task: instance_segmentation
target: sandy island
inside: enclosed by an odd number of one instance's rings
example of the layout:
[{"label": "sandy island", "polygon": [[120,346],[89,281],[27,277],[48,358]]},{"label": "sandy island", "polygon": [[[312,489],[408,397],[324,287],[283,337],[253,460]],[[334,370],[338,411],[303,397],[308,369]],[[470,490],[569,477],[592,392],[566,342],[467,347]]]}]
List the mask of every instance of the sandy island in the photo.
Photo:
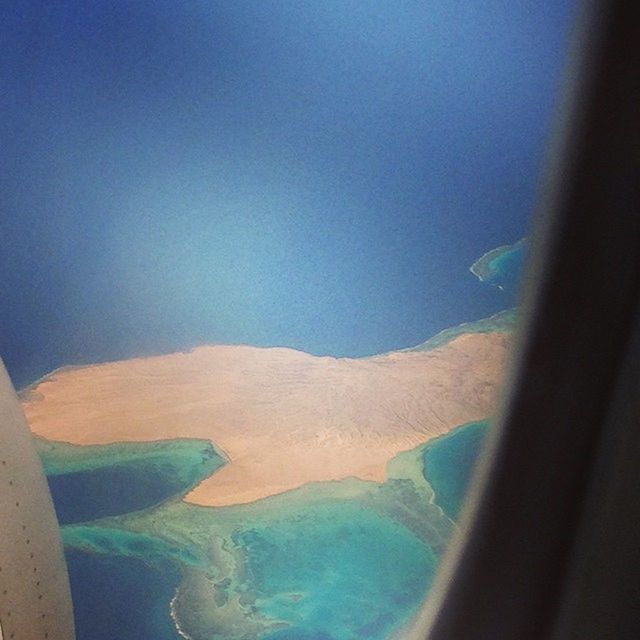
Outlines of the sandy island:
[{"label": "sandy island", "polygon": [[464,334],[444,346],[427,352],[400,352],[361,359],[318,357],[287,348],[260,348],[245,346],[204,346],[188,352],[60,370],[39,382],[22,401],[32,432],[46,438],[78,444],[152,441],[185,437],[208,439],[228,457],[229,463],[192,490],[185,499],[192,503],[213,506],[247,503],[302,486],[306,482],[336,480],[351,476],[382,482],[386,479],[386,464],[391,458],[463,423],[484,418],[493,412],[510,345],[509,333]]}]

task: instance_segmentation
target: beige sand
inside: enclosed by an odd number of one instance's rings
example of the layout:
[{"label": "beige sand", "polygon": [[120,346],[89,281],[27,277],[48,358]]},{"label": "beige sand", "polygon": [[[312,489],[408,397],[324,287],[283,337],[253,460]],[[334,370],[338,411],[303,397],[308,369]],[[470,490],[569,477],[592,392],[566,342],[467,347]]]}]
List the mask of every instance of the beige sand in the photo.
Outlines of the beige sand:
[{"label": "beige sand", "polygon": [[485,418],[493,412],[510,343],[508,334],[465,334],[444,347],[428,352],[402,352],[362,359],[319,357],[286,348],[258,348],[246,346],[205,346],[191,352],[123,361],[59,371],[42,381],[22,403],[33,432],[46,438],[80,444],[96,444],[123,441],[149,441],[185,437],[209,439],[229,456],[230,463],[195,488],[186,498],[193,503],[216,506],[250,502],[315,481],[337,480],[350,476],[384,482],[387,462],[398,453],[411,448],[468,421]]}]

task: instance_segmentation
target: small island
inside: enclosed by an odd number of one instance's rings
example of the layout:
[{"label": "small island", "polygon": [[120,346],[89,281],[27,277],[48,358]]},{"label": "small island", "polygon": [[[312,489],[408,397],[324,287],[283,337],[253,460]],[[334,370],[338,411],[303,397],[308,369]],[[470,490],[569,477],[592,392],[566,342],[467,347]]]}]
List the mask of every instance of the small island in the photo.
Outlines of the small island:
[{"label": "small island", "polygon": [[[500,282],[494,282],[502,276],[507,275],[512,278],[518,276],[523,259],[527,244],[527,239],[524,238],[515,243],[500,246],[489,251],[480,257],[477,261],[473,263],[469,270],[481,281],[498,286],[502,286]],[[519,267],[514,269],[514,262]]]}]

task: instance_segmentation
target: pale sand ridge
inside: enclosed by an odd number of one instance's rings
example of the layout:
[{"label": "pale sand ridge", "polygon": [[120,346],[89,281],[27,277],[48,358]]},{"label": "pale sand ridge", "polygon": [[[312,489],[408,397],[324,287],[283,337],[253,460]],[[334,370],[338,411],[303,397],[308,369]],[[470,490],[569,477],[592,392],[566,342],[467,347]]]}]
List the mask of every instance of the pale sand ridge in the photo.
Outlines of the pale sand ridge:
[{"label": "pale sand ridge", "polygon": [[510,345],[508,333],[464,334],[445,346],[428,352],[400,352],[362,359],[318,357],[290,349],[241,346],[204,346],[188,352],[60,370],[37,384],[22,404],[33,432],[48,439],[81,444],[100,444],[124,441],[149,441],[188,437],[209,439],[229,457],[229,463],[195,488],[186,499],[197,504],[218,506],[250,502],[315,481],[337,480],[350,476],[382,482],[386,479],[386,464],[392,457],[464,423],[485,418],[493,412]]}]

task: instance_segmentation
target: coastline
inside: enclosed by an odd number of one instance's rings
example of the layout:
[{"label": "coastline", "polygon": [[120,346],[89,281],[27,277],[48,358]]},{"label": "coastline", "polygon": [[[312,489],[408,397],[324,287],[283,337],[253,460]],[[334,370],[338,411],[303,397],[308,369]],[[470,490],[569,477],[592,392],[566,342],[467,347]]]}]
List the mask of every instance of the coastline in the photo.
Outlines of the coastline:
[{"label": "coastline", "polygon": [[187,439],[208,441],[228,459],[226,464],[191,490],[185,499],[191,503],[214,506],[248,503],[313,482],[342,479],[351,476],[382,483],[386,478],[386,463],[397,454],[466,422],[482,418],[493,410],[510,344],[509,333],[462,333],[443,346],[427,351],[407,351],[361,359],[339,359],[313,356],[294,350],[220,346],[196,349],[189,352],[91,366],[91,376],[84,367],[65,370],[34,388],[40,397],[22,401],[32,432],[46,439],[82,445],[106,445]]},{"label": "coastline", "polygon": [[[65,365],[55,368],[49,372],[37,378],[32,382],[17,390],[16,393],[21,402],[36,400],[41,399],[41,397],[35,390],[39,385],[55,378],[56,374],[62,373],[66,371],[81,368],[85,365],[72,365]],[[86,365],[87,367],[93,365]]]},{"label": "coastline", "polygon": [[208,439],[181,438],[139,442],[113,442],[106,444],[79,444],[63,441],[50,440],[34,434],[34,443],[47,476],[53,476],[100,469],[106,467],[127,465],[147,462],[164,456],[173,457],[201,452],[209,457],[217,456],[225,462],[229,461],[228,455]]},{"label": "coastline", "polygon": [[404,352],[421,351],[429,351],[444,346],[459,337],[467,334],[484,333],[510,333],[517,327],[518,317],[518,308],[513,308],[501,311],[491,316],[479,320],[462,323],[453,327],[442,330],[424,342],[415,346],[400,350]]},{"label": "coastline", "polygon": [[491,426],[491,419],[486,419],[461,425],[447,434],[429,441],[422,451],[423,473],[426,481],[433,489],[436,503],[452,521],[458,521],[467,493],[467,489],[478,459],[483,450],[482,444]]},{"label": "coastline", "polygon": [[[400,452],[387,462],[386,481],[379,483],[353,478],[315,482],[248,504],[220,507],[209,507],[190,504],[176,497],[142,511],[104,518],[85,525],[65,527],[65,541],[67,545],[94,553],[130,555],[160,564],[163,559],[179,563],[183,579],[168,605],[177,633],[186,640],[203,637],[218,628],[237,629],[239,625],[254,637],[268,638],[273,631],[289,628],[294,623],[272,617],[268,612],[282,601],[304,605],[305,599],[315,597],[303,590],[286,588],[282,594],[260,596],[251,586],[255,578],[247,571],[249,558],[240,534],[258,528],[265,532],[300,526],[335,507],[353,514],[344,521],[349,522],[367,513],[415,535],[425,547],[425,552],[441,558],[456,527],[438,503],[435,492],[424,474],[423,456],[426,448],[467,426],[459,424],[447,433]],[[138,447],[135,443],[121,443],[121,447]],[[227,631],[222,637],[231,639],[235,632]],[[333,522],[323,516],[319,522]],[[332,526],[342,526],[340,518]],[[435,567],[428,575],[435,578]],[[203,617],[197,612],[210,611]]]},{"label": "coastline", "polygon": [[151,508],[170,499],[182,498],[203,480],[213,474],[227,462],[207,440],[183,440],[90,446],[70,445],[63,443],[52,443],[36,438],[36,447],[44,467],[60,524],[67,525],[91,521],[111,515]]},{"label": "coastline", "polygon": [[[479,431],[485,432],[491,428],[490,419],[468,423],[459,426],[447,434],[435,438],[420,447],[420,455],[424,480],[431,489],[433,494],[433,502],[452,523],[456,523],[458,513],[452,513],[452,509],[446,509],[447,504],[443,504],[442,496],[438,497],[440,481],[429,476],[427,456],[433,448],[449,443],[456,438],[459,442],[460,437],[472,436]],[[408,637],[413,637],[416,631],[417,617],[417,610],[414,615],[410,616],[399,628],[396,632],[390,636],[388,640],[404,640]],[[476,464],[477,460],[468,465],[470,459],[466,459],[467,466],[458,475],[462,475],[468,481]],[[481,455],[481,447],[476,450],[477,456]]]},{"label": "coastline", "polygon": [[[443,507],[436,480],[430,481],[425,465],[425,452],[493,413],[519,310],[507,309],[491,316],[445,329],[415,347],[360,358],[317,356],[289,347],[206,344],[171,353],[56,368],[19,392],[50,477],[131,466],[156,483],[156,470],[181,478],[182,484],[158,503],[62,527],[65,546],[91,554],[136,559],[158,568],[171,566],[179,571],[179,583],[156,602],[168,613],[168,622],[182,640],[254,638],[290,640],[300,633],[350,637],[354,632],[373,640],[386,640],[408,625],[423,602],[456,527],[455,514]],[[488,252],[469,269],[478,278],[500,258],[521,247],[523,240]],[[205,449],[222,461],[218,466],[199,460]],[[338,621],[325,619],[328,606]],[[330,592],[320,588],[330,580]]]},{"label": "coastline", "polygon": [[[305,599],[314,597],[303,589],[284,584],[281,592],[265,592],[249,563],[264,562],[263,557],[247,555],[254,544],[243,536],[267,535],[272,542],[294,535],[293,540],[307,540],[304,531],[313,532],[328,542],[348,525],[358,537],[361,526],[394,528],[426,554],[425,558],[440,556],[454,530],[453,524],[429,498],[432,494],[421,472],[421,454],[424,444],[411,450],[402,452],[390,462],[389,479],[381,485],[355,479],[316,483],[251,504],[220,508],[191,505],[182,501],[169,501],[153,509],[109,518],[93,523],[91,528],[77,529],[76,544],[83,548],[82,538],[84,533],[101,541],[101,552],[113,552],[113,541],[121,539],[117,531],[163,539],[166,550],[186,548],[200,549],[198,562],[184,565],[183,580],[170,605],[173,619],[184,640],[208,636],[214,629],[221,631],[221,637],[230,638],[241,628],[254,637],[269,637],[270,633],[279,629],[296,628],[292,618],[280,619],[269,613],[283,598],[288,607],[306,606]],[[416,592],[411,611],[421,603],[421,594]],[[130,554],[135,546],[124,544],[120,548]],[[326,533],[320,533],[319,527],[330,527]],[[428,575],[435,576],[435,567]]]},{"label": "coastline", "polygon": [[26,402],[38,398],[31,395],[37,387],[44,383],[53,381],[57,375],[75,371],[95,368],[127,362],[145,361],[151,359],[177,355],[190,355],[199,350],[219,348],[256,349],[267,351],[286,351],[316,358],[326,358],[334,360],[355,360],[376,357],[380,354],[359,357],[341,356],[334,356],[329,354],[319,355],[301,349],[280,345],[257,346],[247,343],[227,343],[206,342],[184,349],[176,349],[172,351],[164,351],[147,355],[140,355],[117,359],[109,358],[84,364],[80,363],[65,364],[54,368],[47,372],[37,377],[32,381],[16,390],[19,399]]}]

